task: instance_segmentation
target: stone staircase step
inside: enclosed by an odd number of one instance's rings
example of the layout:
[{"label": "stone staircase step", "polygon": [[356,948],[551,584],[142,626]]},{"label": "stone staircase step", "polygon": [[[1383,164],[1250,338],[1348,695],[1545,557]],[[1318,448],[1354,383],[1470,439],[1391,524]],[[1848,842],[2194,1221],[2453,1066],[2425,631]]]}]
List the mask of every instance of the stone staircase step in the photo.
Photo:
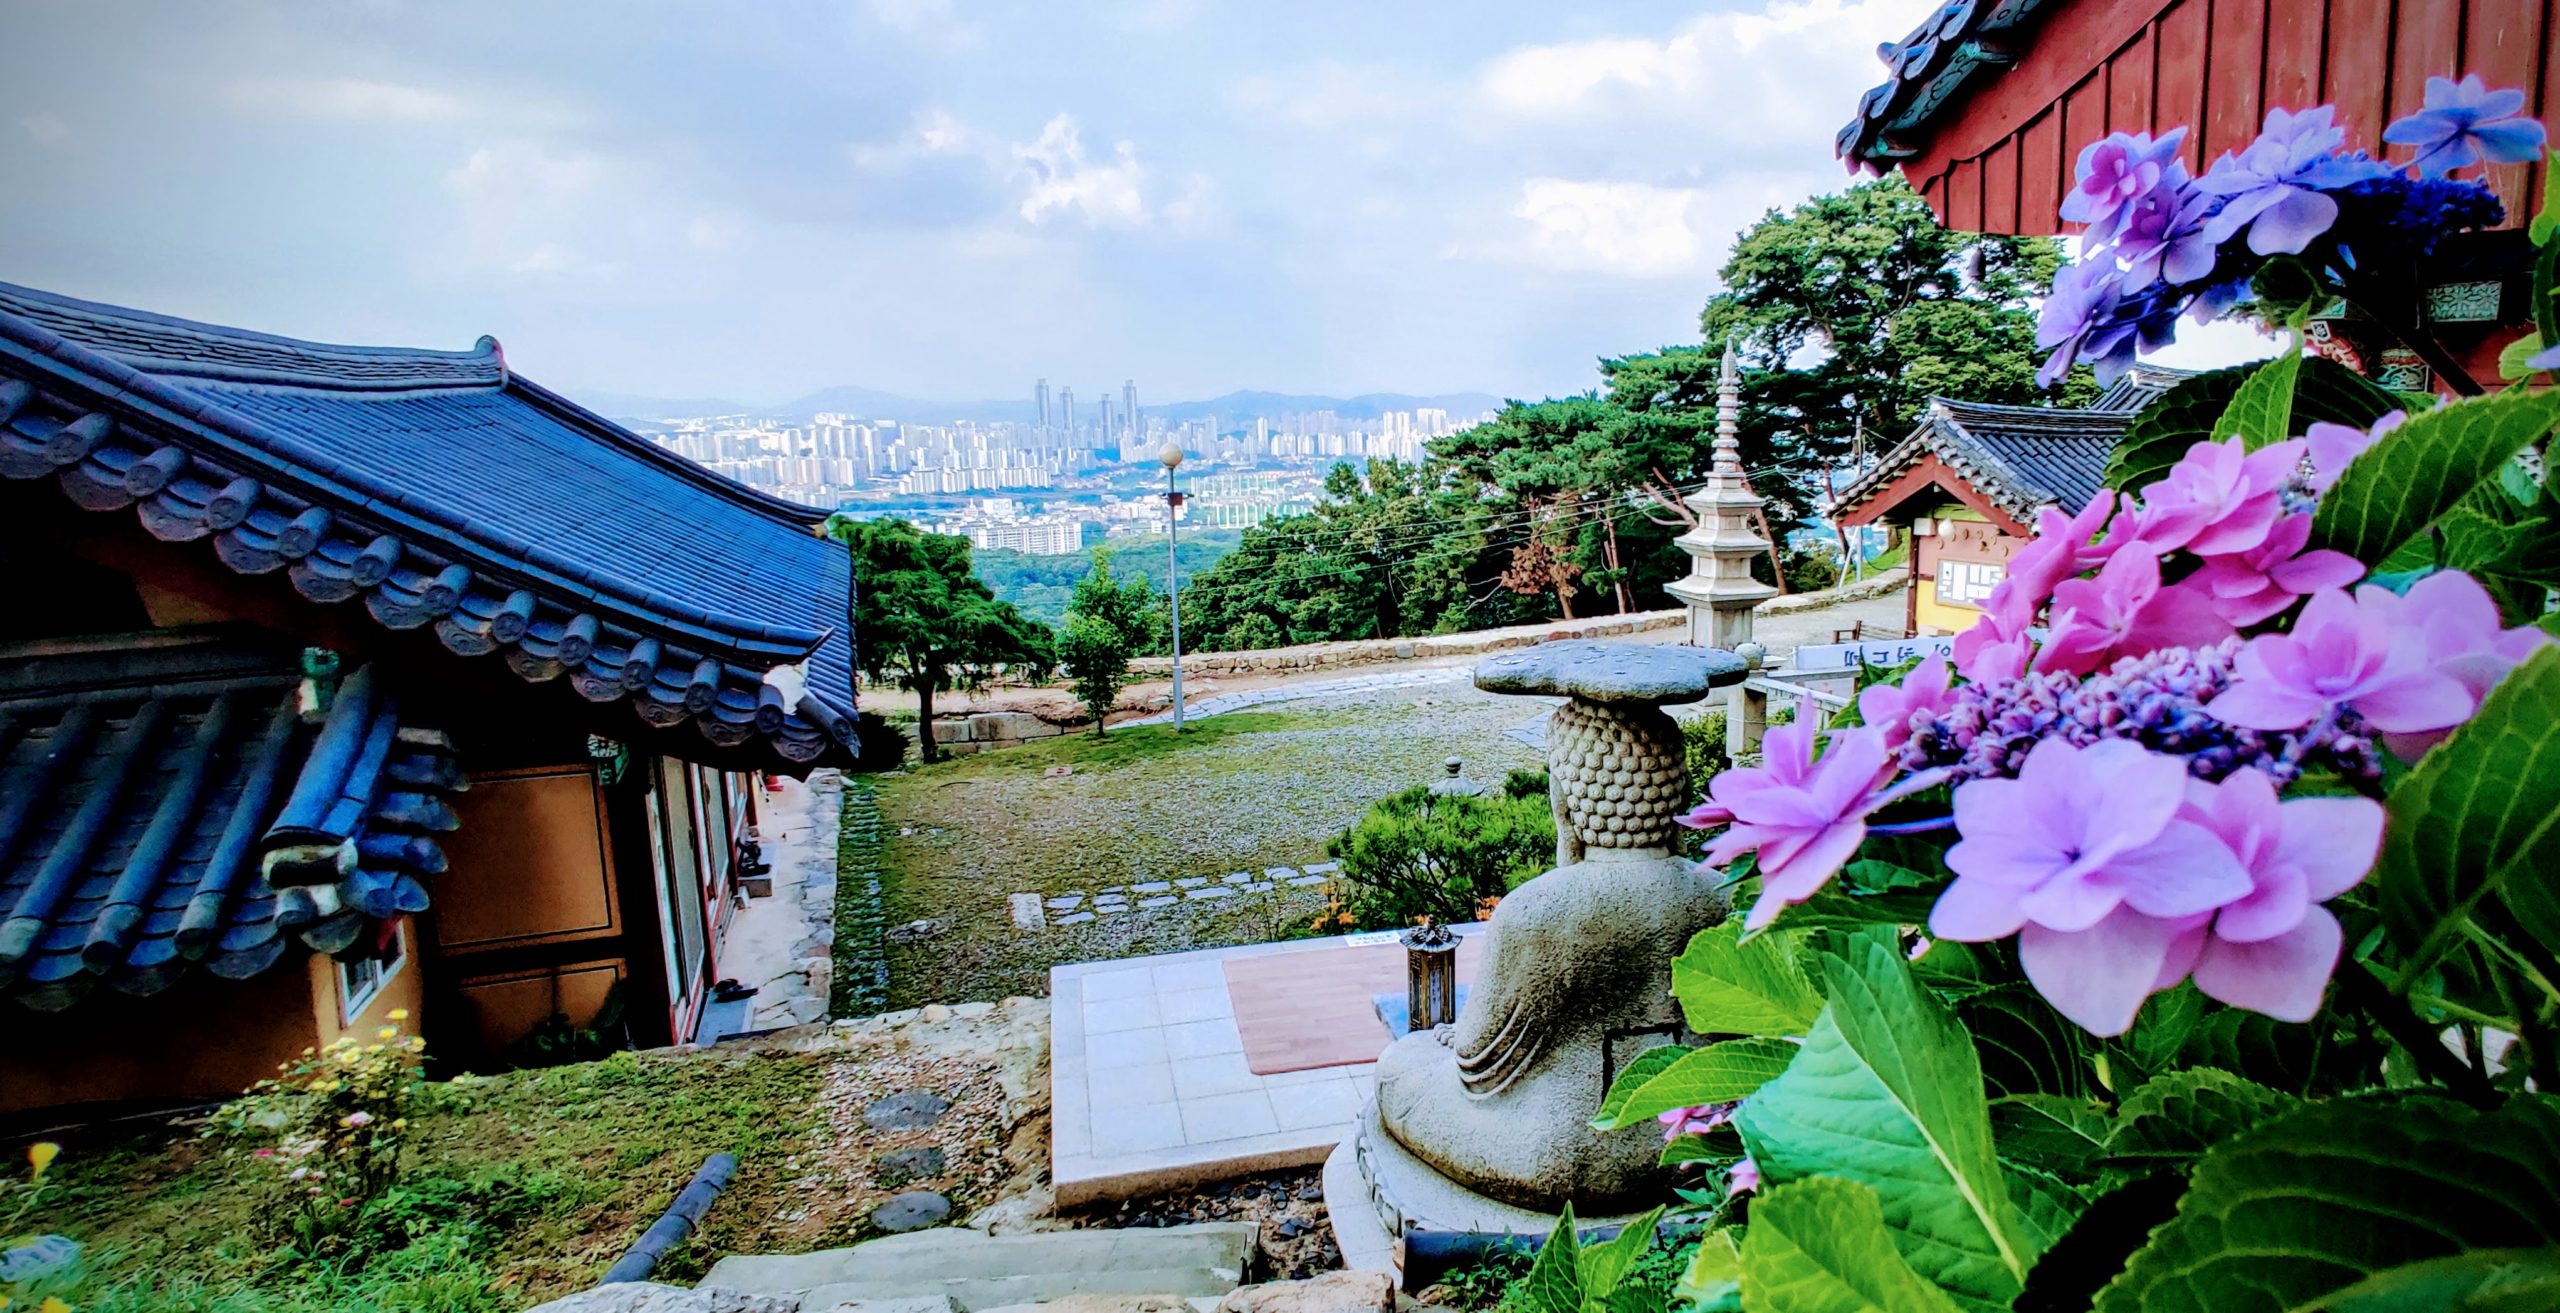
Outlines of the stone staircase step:
[{"label": "stone staircase step", "polygon": [[[1135,1269],[1103,1272],[1045,1273],[983,1278],[953,1277],[933,1285],[931,1293],[947,1295],[968,1310],[990,1310],[1044,1303],[1077,1295],[1135,1296],[1163,1295],[1186,1300],[1199,1296],[1213,1300],[1235,1289],[1242,1279],[1231,1269]],[[802,1292],[803,1308],[825,1311],[844,1303],[867,1303],[916,1295],[926,1283],[912,1280],[883,1282],[866,1281],[826,1284]]]},{"label": "stone staircase step", "polygon": [[[887,1237],[851,1247],[793,1255],[732,1255],[717,1262],[699,1283],[755,1293],[815,1292],[848,1286],[836,1301],[950,1294],[973,1310],[1040,1301],[1077,1293],[1220,1295],[1241,1283],[1255,1245],[1255,1227],[1245,1223],[1215,1222],[1164,1228],[1068,1231],[994,1237],[954,1227]],[[833,1304],[803,1300],[822,1310]]]}]

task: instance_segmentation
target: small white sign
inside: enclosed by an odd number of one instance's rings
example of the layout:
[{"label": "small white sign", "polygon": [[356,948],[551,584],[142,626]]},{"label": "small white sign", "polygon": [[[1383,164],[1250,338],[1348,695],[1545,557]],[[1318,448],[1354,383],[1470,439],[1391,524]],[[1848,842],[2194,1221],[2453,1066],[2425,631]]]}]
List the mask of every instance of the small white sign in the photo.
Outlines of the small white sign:
[{"label": "small white sign", "polygon": [[1934,651],[1952,657],[1953,638],[1948,636],[1833,644],[1810,644],[1797,647],[1794,652],[1794,669],[1798,671],[1851,670],[1862,664],[1883,667],[1892,667],[1923,658]]},{"label": "small white sign", "polygon": [[1396,943],[1400,938],[1401,932],[1389,930],[1356,933],[1344,937],[1345,946],[1356,947],[1365,947]]}]

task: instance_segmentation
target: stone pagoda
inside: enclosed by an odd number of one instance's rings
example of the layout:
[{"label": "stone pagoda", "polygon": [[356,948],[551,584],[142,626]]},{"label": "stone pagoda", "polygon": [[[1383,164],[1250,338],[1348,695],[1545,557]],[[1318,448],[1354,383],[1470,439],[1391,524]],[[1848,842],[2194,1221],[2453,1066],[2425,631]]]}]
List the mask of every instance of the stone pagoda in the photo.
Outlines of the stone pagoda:
[{"label": "stone pagoda", "polygon": [[1683,501],[1696,513],[1696,525],[1673,542],[1693,559],[1690,573],[1665,589],[1689,608],[1688,644],[1734,651],[1752,639],[1754,608],[1779,590],[1752,577],[1751,561],[1773,547],[1759,529],[1764,502],[1748,488],[1739,455],[1738,424],[1740,408],[1735,355],[1729,342],[1721,360],[1715,436],[1710,476],[1705,486]]}]

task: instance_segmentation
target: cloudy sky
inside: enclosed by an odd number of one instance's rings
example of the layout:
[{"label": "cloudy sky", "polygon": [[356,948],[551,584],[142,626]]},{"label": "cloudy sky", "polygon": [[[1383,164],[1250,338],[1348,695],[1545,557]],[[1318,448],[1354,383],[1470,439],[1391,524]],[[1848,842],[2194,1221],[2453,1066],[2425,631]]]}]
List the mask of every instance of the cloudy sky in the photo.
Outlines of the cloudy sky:
[{"label": "cloudy sky", "polygon": [[1593,357],[1687,340],[1734,234],[1765,210],[1846,183],[1829,142],[1879,68],[1873,50],[1927,13],[1931,0],[1735,0],[1713,5],[1551,0],[1241,3],[1213,0],[765,0],[717,5],[416,0],[204,3],[54,3],[19,11],[0,65],[0,280],[310,338],[458,347],[494,332],[526,374],[567,389],[771,402],[839,382],[955,400],[1026,393],[1034,376],[1097,391],[1134,375],[1145,398],[1194,398],[1237,388],[1546,394],[1591,386]]}]

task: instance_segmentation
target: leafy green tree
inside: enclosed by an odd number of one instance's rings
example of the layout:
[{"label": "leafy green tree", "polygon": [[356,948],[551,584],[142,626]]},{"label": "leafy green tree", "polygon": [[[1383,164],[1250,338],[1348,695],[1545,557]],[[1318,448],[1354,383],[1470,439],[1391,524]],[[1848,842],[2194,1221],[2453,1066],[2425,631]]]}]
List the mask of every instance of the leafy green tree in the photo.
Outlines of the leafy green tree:
[{"label": "leafy green tree", "polygon": [[829,516],[823,532],[849,546],[855,583],[854,641],[864,673],[875,682],[892,682],[918,696],[920,757],[928,763],[939,759],[932,733],[932,695],[946,689],[983,687],[999,667],[1010,667],[1038,676],[1054,662],[1051,632],[996,597],[971,569],[971,544],[963,537],[928,533],[901,519],[860,520],[841,514]]},{"label": "leafy green tree", "polygon": [[1478,796],[1436,796],[1427,785],[1417,785],[1376,802],[1358,823],[1328,842],[1328,855],[1340,861],[1352,924],[1365,928],[1399,928],[1426,916],[1446,925],[1482,919],[1487,903],[1546,869],[1555,858],[1556,830],[1552,806],[1543,790],[1505,789]]},{"label": "leafy green tree", "polygon": [[[1900,176],[1889,175],[1767,215],[1743,235],[1719,276],[1724,289],[1701,312],[1702,332],[1711,349],[1732,340],[1747,365],[1744,443],[1769,442],[1782,429],[1826,462],[1844,455],[1861,426],[1871,448],[1900,439],[1932,394],[1999,404],[2038,401],[2033,376],[2043,356],[2034,346],[2035,317],[2028,298],[2043,295],[2062,259],[2056,240],[1961,233],[1945,229]],[[2094,395],[2094,380],[2079,369],[2057,401],[2075,405]]]},{"label": "leafy green tree", "polygon": [[1091,569],[1077,584],[1057,642],[1058,658],[1077,696],[1093,719],[1092,735],[1103,737],[1106,717],[1129,678],[1128,661],[1148,643],[1164,612],[1163,600],[1142,574],[1124,584],[1115,581],[1106,555],[1097,549]]}]

